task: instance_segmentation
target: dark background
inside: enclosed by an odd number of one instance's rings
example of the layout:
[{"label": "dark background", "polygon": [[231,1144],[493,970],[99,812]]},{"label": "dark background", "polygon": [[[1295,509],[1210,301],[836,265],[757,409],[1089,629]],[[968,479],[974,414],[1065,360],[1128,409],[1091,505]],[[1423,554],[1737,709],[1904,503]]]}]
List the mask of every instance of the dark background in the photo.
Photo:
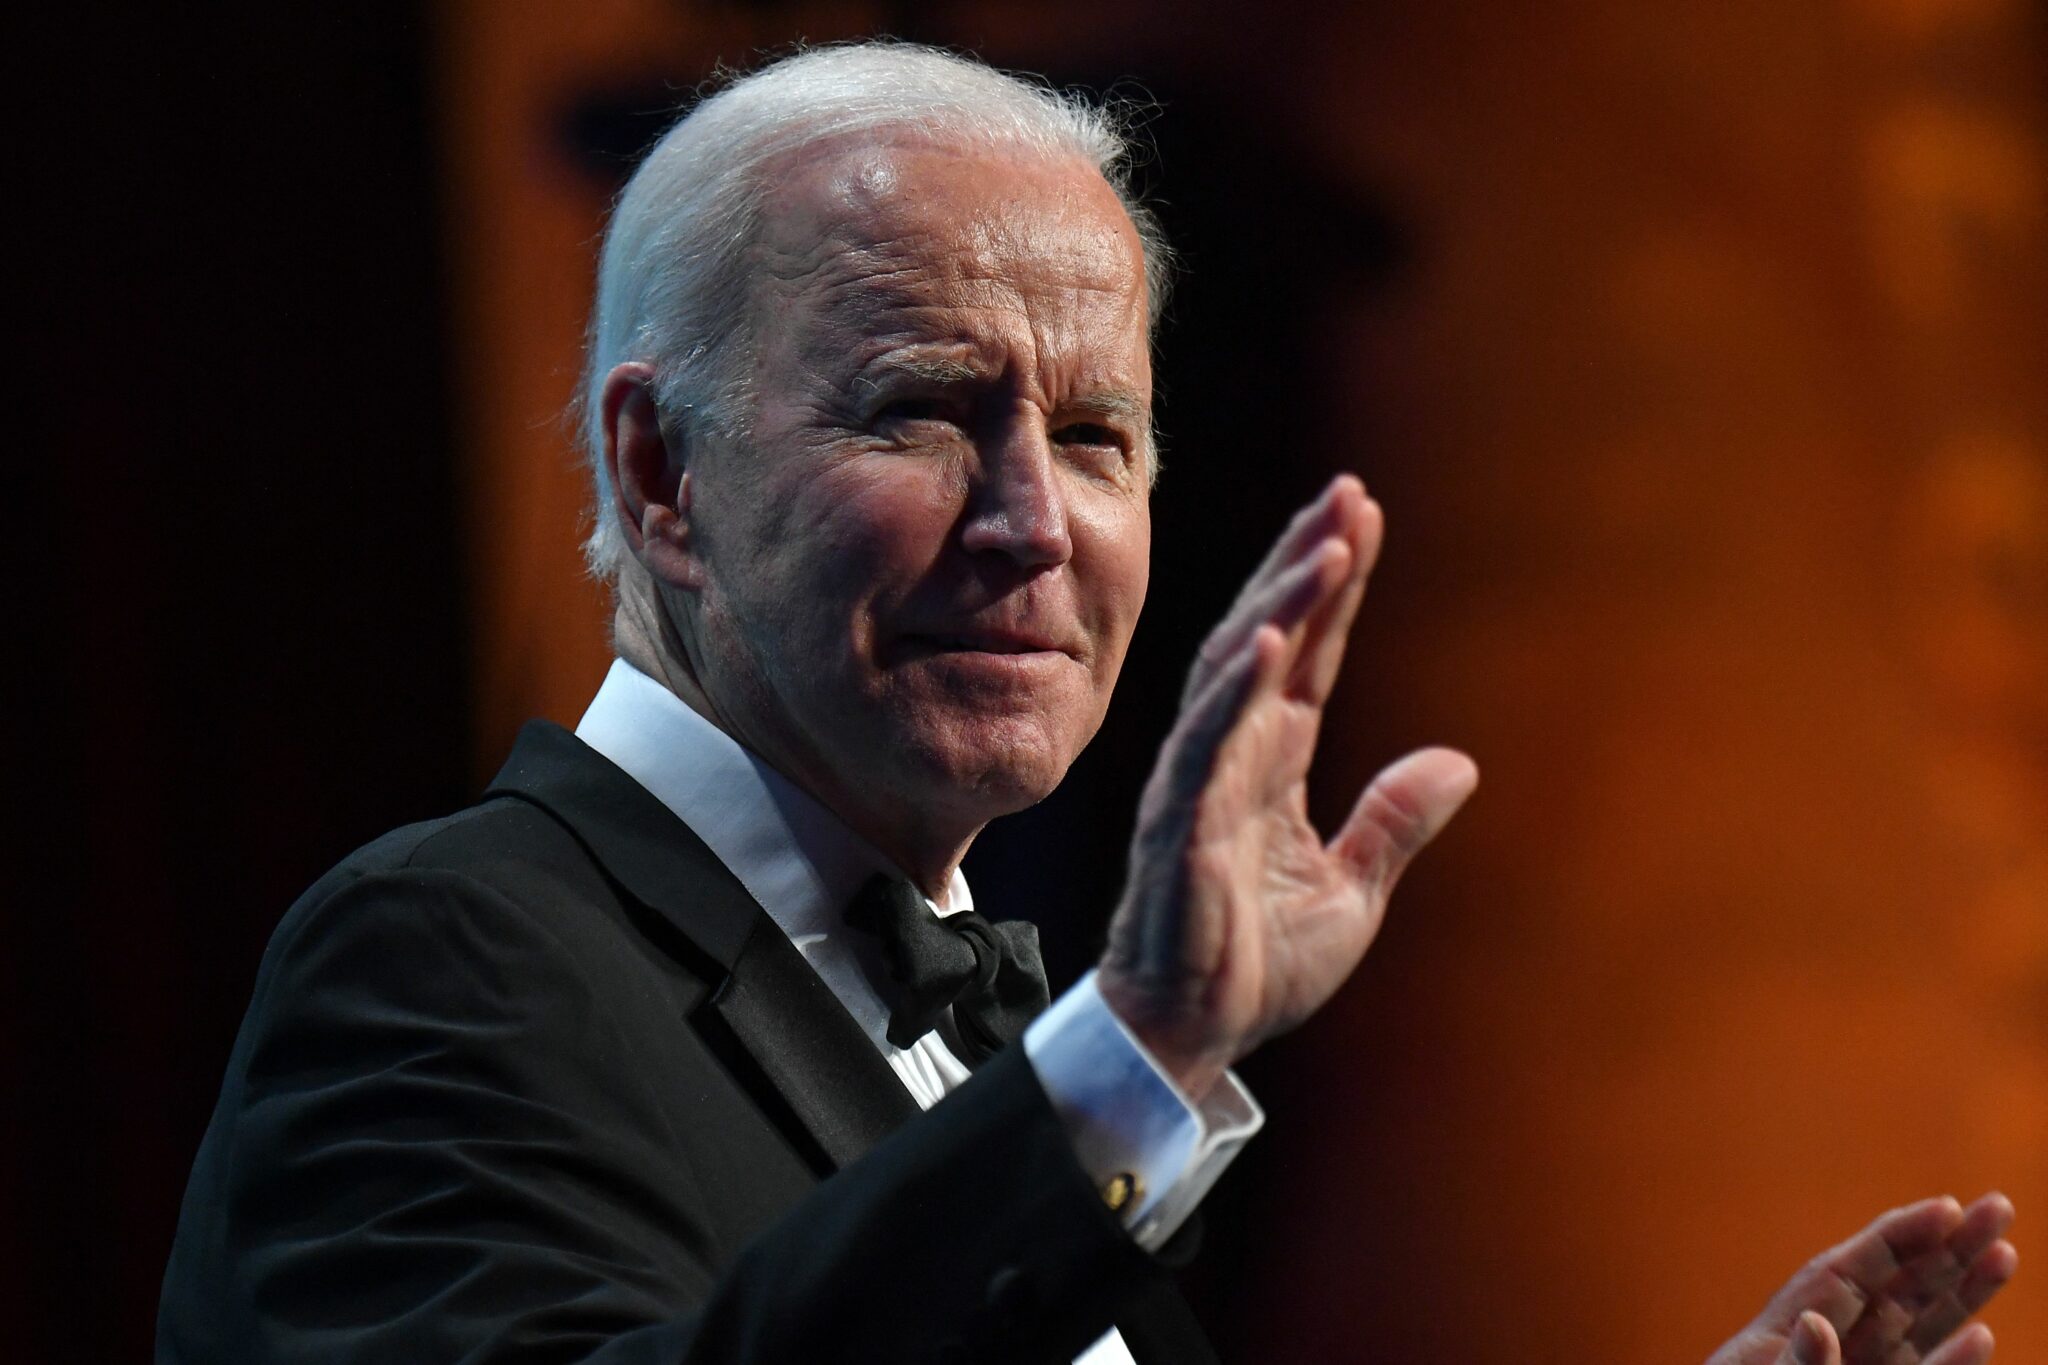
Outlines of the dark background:
[{"label": "dark background", "polygon": [[387,826],[460,805],[470,791],[462,557],[448,530],[453,487],[437,181],[422,17],[411,5],[363,3],[338,18],[270,4],[80,12],[17,53],[33,61],[37,116],[15,140],[40,174],[16,212],[34,234],[15,271],[35,307],[27,337],[33,403],[46,427],[16,458],[32,489],[11,507],[31,546],[14,587],[35,626],[11,669],[28,693],[11,711],[24,736],[16,862],[29,873],[6,913],[9,1198],[1,1243],[11,1336],[0,1357],[24,1362],[146,1359],[176,1207],[269,927],[323,866]]}]

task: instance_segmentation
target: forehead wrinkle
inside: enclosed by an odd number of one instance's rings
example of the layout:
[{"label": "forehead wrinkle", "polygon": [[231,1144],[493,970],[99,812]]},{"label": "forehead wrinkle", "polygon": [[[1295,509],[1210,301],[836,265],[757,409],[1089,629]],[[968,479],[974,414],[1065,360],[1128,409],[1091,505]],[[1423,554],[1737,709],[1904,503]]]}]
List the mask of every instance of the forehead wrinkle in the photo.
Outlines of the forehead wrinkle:
[{"label": "forehead wrinkle", "polygon": [[1008,378],[1048,407],[1064,407],[1150,426],[1150,411],[1140,376],[1101,372],[1089,356],[1069,350],[1075,340],[1061,324],[1070,317],[1080,296],[1105,292],[1082,286],[1065,285],[1058,291],[1066,302],[1048,307],[1032,301],[1031,293],[994,280],[989,295],[967,306],[1002,313],[1009,320],[998,328],[962,324],[960,300],[933,296],[932,279],[922,262],[871,275],[852,268],[837,280],[811,291],[793,335],[799,355],[820,375],[844,374],[833,386],[847,392],[875,390],[891,374],[941,386],[990,383]]},{"label": "forehead wrinkle", "polygon": [[[976,259],[964,261],[930,232],[909,232],[878,240],[853,240],[839,232],[811,242],[801,250],[763,251],[759,257],[761,276],[785,301],[803,300],[806,312],[827,325],[837,322],[862,325],[875,335],[917,337],[926,330],[913,322],[898,332],[879,330],[881,323],[893,315],[954,312],[964,306],[1025,314],[1029,306],[1006,263]],[[976,286],[968,298],[957,293],[961,285]]]},{"label": "forehead wrinkle", "polygon": [[764,245],[756,254],[757,279],[785,301],[810,298],[815,312],[827,318],[836,313],[854,313],[861,317],[888,309],[894,302],[910,303],[909,291],[889,288],[890,280],[916,276],[923,264],[916,256],[902,252],[900,259],[891,259],[892,254],[826,237],[801,250],[778,249]]},{"label": "forehead wrinkle", "polygon": [[939,308],[899,295],[877,299],[863,290],[852,300],[831,300],[798,326],[797,352],[820,373],[844,375],[837,383],[846,387],[873,387],[893,373],[936,384],[955,384],[981,381],[1008,368],[1009,344],[961,328]]},{"label": "forehead wrinkle", "polygon": [[[940,275],[1005,285],[1019,260],[1060,260],[1071,279],[1092,290],[1143,295],[1143,253],[1128,215],[1097,168],[1078,156],[1040,156],[1015,149],[1004,149],[1031,187],[1013,183],[1002,196],[982,201],[935,252],[927,198],[905,185],[905,160],[934,156],[980,158],[983,148],[928,143],[909,135],[881,140],[831,138],[790,151],[769,195],[756,244],[787,260],[777,273],[793,279],[819,272],[835,251],[872,259],[890,257],[930,270],[943,262]],[[768,238],[786,244],[776,252]],[[1114,210],[1105,216],[1105,194]]]},{"label": "forehead wrinkle", "polygon": [[[913,348],[966,353],[973,366],[895,365],[896,370],[939,384],[985,381],[1006,373],[1045,402],[1150,424],[1141,375],[1087,373],[1100,358],[1070,353],[1072,327],[1090,300],[1142,316],[1143,285],[1122,213],[1106,224],[1078,190],[1062,185],[1051,195],[1004,196],[975,205],[943,231],[934,230],[925,202],[897,178],[892,156],[885,155],[827,168],[823,183],[792,178],[775,197],[788,212],[769,216],[757,255],[771,322],[814,374],[844,374],[834,388],[866,387],[855,377],[885,371],[884,356]],[[963,325],[962,309],[983,315]],[[990,313],[1008,319],[989,330]],[[1048,261],[1053,279],[1040,278]]]},{"label": "forehead wrinkle", "polygon": [[[1142,292],[1142,273],[1128,267],[1118,230],[1078,224],[1064,211],[1047,223],[1030,214],[1007,213],[1008,204],[985,205],[956,235],[935,233],[923,219],[923,205],[910,201],[890,203],[884,210],[868,206],[882,221],[843,217],[801,255],[817,257],[808,272],[821,275],[837,258],[848,266],[845,284],[877,286],[884,303],[956,307],[962,299],[931,297],[951,287],[976,286],[973,303],[1028,313],[1027,291],[1019,282],[1051,263],[1062,277],[1054,288],[1074,294],[1099,294],[1122,299]],[[886,287],[893,280],[904,279],[914,287],[894,292]]]},{"label": "forehead wrinkle", "polygon": [[925,278],[919,262],[883,263],[870,254],[831,248],[806,265],[804,275],[777,276],[756,300],[756,309],[802,360],[815,367],[836,371],[871,363],[857,360],[861,353],[947,339],[915,315],[937,308],[915,285]]}]

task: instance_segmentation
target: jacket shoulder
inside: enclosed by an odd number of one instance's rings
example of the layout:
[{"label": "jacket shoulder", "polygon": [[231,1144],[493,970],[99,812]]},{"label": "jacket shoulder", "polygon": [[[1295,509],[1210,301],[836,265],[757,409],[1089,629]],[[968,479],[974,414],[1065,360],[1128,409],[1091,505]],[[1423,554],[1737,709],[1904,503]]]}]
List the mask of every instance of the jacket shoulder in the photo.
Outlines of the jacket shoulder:
[{"label": "jacket shoulder", "polygon": [[569,829],[543,809],[517,797],[497,796],[450,815],[397,828],[350,853],[310,887],[287,912],[273,937],[273,946],[291,938],[310,921],[322,919],[338,896],[361,902],[367,882],[394,892],[428,884],[473,892],[472,900],[490,903],[500,913],[517,913],[550,937],[572,948],[623,937],[638,954],[647,950],[632,907],[602,867]]},{"label": "jacket shoulder", "polygon": [[602,885],[603,876],[588,853],[560,822],[530,802],[508,796],[495,796],[455,813],[397,828],[351,852],[309,888],[300,902],[318,901],[362,877],[430,870],[463,874],[490,885],[517,889],[537,873],[572,876],[585,869]]}]

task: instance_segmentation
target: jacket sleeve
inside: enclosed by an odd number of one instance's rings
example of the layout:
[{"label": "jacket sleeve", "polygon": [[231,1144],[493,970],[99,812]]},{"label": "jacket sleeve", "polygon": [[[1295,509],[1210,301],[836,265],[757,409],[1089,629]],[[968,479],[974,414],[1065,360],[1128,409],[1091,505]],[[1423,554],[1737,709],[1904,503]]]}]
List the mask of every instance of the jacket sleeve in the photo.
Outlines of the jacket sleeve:
[{"label": "jacket sleeve", "polygon": [[1021,1049],[1012,1048],[946,1101],[821,1185],[736,1255],[708,1222],[702,1179],[678,1158],[672,1105],[655,1104],[638,1042],[561,941],[505,895],[457,871],[408,869],[361,875],[295,911],[271,947],[193,1176],[166,1279],[159,1329],[159,1365],[587,1361],[597,1365],[860,1360],[1067,1362],[1161,1273],[1098,1201]]}]

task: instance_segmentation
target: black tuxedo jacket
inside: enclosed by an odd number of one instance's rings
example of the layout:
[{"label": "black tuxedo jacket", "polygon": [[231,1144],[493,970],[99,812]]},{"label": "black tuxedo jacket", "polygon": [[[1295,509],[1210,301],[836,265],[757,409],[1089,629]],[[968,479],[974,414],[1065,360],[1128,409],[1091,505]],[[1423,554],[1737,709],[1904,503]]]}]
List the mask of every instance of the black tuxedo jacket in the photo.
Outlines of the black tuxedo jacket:
[{"label": "black tuxedo jacket", "polygon": [[162,1365],[451,1362],[1065,1362],[1116,1320],[1143,1362],[1214,1361],[1159,1265],[1132,1243],[1092,1188],[1020,1048],[1008,1049],[930,1113],[921,1113],[866,1037],[726,867],[651,794],[564,730],[531,724],[479,807],[394,833],[349,857],[292,907],[271,942],[188,1188],[160,1307],[158,1359]]}]

